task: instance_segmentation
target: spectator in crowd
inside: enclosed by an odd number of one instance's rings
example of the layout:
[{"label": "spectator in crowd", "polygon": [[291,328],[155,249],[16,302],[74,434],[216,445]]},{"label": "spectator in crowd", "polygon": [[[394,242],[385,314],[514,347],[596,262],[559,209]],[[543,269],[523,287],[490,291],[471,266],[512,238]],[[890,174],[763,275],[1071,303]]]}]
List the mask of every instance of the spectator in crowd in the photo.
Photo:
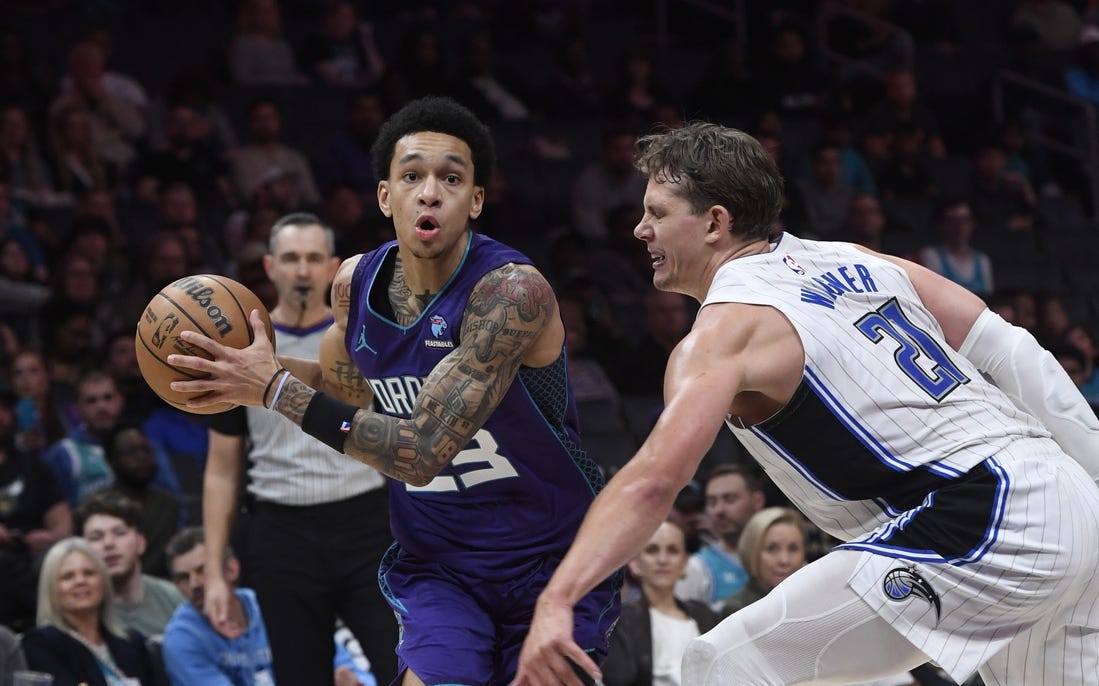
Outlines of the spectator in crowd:
[{"label": "spectator in crowd", "polygon": [[[815,146],[812,157],[810,177],[794,182],[796,208],[790,209],[794,216],[804,220],[805,232],[820,238],[834,238],[842,229],[855,190],[842,180],[842,161],[840,149],[828,142],[822,142]],[[801,221],[791,220],[800,225]]]},{"label": "spectator in crowd", "polygon": [[[114,474],[106,460],[103,442],[119,424],[124,408],[124,400],[114,380],[102,371],[93,370],[86,373],[77,384],[77,408],[81,421],[65,438],[52,445],[43,457],[52,470],[69,504],[74,507],[95,491],[111,485],[114,481]],[[181,489],[166,456],[157,450],[155,483],[177,494]]]},{"label": "spectator in crowd", "polygon": [[1069,376],[1075,386],[1082,391],[1094,370],[1094,365],[1084,354],[1080,349],[1066,343],[1055,346],[1051,346],[1050,351],[1058,362]]},{"label": "spectator in crowd", "polygon": [[68,55],[68,73],[73,87],[63,91],[51,105],[51,115],[66,110],[82,112],[86,116],[90,132],[91,146],[98,158],[111,165],[121,173],[125,173],[136,157],[137,146],[145,132],[144,112],[129,101],[113,92],[105,77],[105,56],[101,45],[89,39],[80,39],[71,46]]},{"label": "spectator in crowd", "polygon": [[608,236],[606,220],[609,211],[624,204],[639,205],[644,192],[644,180],[632,165],[634,150],[635,133],[632,129],[615,126],[606,130],[603,137],[599,159],[588,164],[574,182],[571,195],[572,227],[590,240],[597,242],[606,240]]},{"label": "spectator in crowd", "polygon": [[29,123],[26,109],[16,104],[8,104],[0,109],[0,178],[5,179],[9,185],[9,190],[13,197],[33,205],[45,205],[55,201],[53,179],[34,132]]},{"label": "spectator in crowd", "polygon": [[27,669],[26,660],[20,642],[19,636],[6,626],[0,623],[0,686],[14,686],[14,674]]},{"label": "spectator in crowd", "polygon": [[287,85],[303,83],[306,79],[299,74],[292,49],[283,32],[282,14],[277,0],[244,0],[238,7],[235,33],[230,40],[228,48],[228,67],[234,82],[244,85]]},{"label": "spectator in crowd", "polygon": [[877,197],[860,193],[854,195],[849,206],[846,221],[843,229],[837,236],[837,240],[855,243],[875,251],[896,254],[890,245],[892,236],[887,227],[886,216]]},{"label": "spectator in crowd", "polygon": [[67,387],[74,387],[81,374],[92,366],[97,354],[94,347],[104,337],[97,327],[92,311],[81,308],[67,308],[54,303],[43,308],[41,325],[43,353],[46,357],[51,380]]},{"label": "spectator in crowd", "polygon": [[184,600],[177,588],[166,580],[143,573],[141,558],[146,548],[146,540],[140,529],[141,507],[139,503],[117,492],[100,491],[86,499],[76,511],[76,531],[90,544],[107,568],[113,593],[111,612],[122,628],[135,631],[146,637],[158,636],[163,633],[174,611]]},{"label": "spectator in crowd", "polygon": [[212,624],[202,615],[206,574],[214,572],[208,565],[203,533],[199,527],[182,529],[170,540],[166,553],[172,581],[189,602],[179,606],[165,630],[162,653],[168,675],[173,686],[206,683],[247,684],[274,684],[272,656],[259,604],[252,590],[235,588],[240,569],[239,562],[228,547],[218,566],[231,592],[227,606],[228,617],[232,619],[233,632]]},{"label": "spectator in crowd", "polygon": [[835,146],[840,151],[841,177],[844,183],[858,192],[870,195],[878,195],[878,184],[870,167],[853,143],[853,133],[849,115],[832,114],[822,119],[821,126],[821,140]]},{"label": "spectator in crowd", "polygon": [[640,582],[641,592],[638,597],[624,602],[621,616],[612,634],[607,659],[603,666],[603,683],[609,686],[679,686],[681,682],[680,665],[688,641],[713,628],[718,622],[718,615],[703,602],[679,600],[674,594],[676,582],[684,572],[688,559],[684,529],[670,520],[661,524],[639,555],[629,563],[629,570]]},{"label": "spectator in crowd", "polygon": [[871,108],[864,121],[864,138],[883,137],[900,126],[905,125],[918,131],[926,153],[937,158],[945,156],[946,152],[937,121],[934,115],[920,97],[915,73],[908,69],[900,69],[890,72],[885,78],[884,97]]},{"label": "spectator in crowd", "polygon": [[[149,103],[145,89],[136,79],[123,73],[107,68],[113,49],[113,40],[110,32],[106,28],[96,27],[87,30],[79,37],[78,42],[87,42],[97,47],[102,62],[100,82],[107,93],[126,102],[139,112],[144,113]],[[79,78],[73,74],[73,66],[70,62],[69,71],[61,80],[60,88],[61,94],[79,93]],[[85,55],[79,58],[91,64],[82,64],[77,71],[88,71],[97,66],[97,60]]]},{"label": "spectator in crowd", "polygon": [[56,191],[73,194],[91,190],[113,190],[120,174],[116,164],[102,157],[94,142],[92,124],[88,113],[73,105],[65,105],[52,110],[50,114],[50,163]]},{"label": "spectator in crowd", "polygon": [[639,127],[650,121],[655,105],[667,98],[666,88],[661,83],[652,51],[644,45],[628,45],[620,57],[616,80],[610,84],[606,106],[609,115]]},{"label": "spectator in crowd", "polygon": [[549,72],[546,92],[542,98],[541,109],[554,118],[570,120],[595,119],[603,109],[603,91],[593,67],[588,41],[580,33],[571,33],[561,38],[554,50],[553,64]]},{"label": "spectator in crowd", "polygon": [[[398,675],[394,649],[398,640],[393,614],[378,586],[378,568],[391,541],[384,479],[377,471],[343,456],[317,440],[302,434],[290,420],[263,408],[239,407],[211,418],[203,502],[206,539],[205,615],[219,632],[229,635],[240,628],[230,607],[232,579],[220,573],[238,503],[244,464],[249,464],[247,489],[252,503],[247,536],[251,543],[245,561],[264,615],[274,658],[275,678],[280,683],[318,683],[331,669],[333,644],[328,635],[339,617],[359,639],[376,673],[386,684]],[[272,229],[263,268],[277,291],[277,303],[270,311],[279,354],[315,360],[333,315],[326,301],[338,261],[334,254],[334,233],[311,214],[291,214],[280,219]],[[352,369],[341,369],[341,374],[354,374]]]},{"label": "spectator in crowd", "polygon": [[29,342],[37,334],[38,312],[46,303],[50,296],[50,289],[35,277],[28,253],[23,245],[14,238],[0,238],[0,322],[10,327],[19,341]]},{"label": "spectator in crowd", "polygon": [[319,82],[331,86],[360,88],[373,85],[379,80],[385,68],[385,63],[375,42],[373,25],[359,17],[354,3],[349,0],[331,0],[323,6],[320,30],[307,41],[303,51],[302,64]]},{"label": "spectator in crowd", "polygon": [[[180,497],[153,483],[158,467],[156,460],[157,450],[154,443],[138,423],[123,419],[104,439],[105,457],[115,476],[113,485],[92,495],[92,499],[103,492],[108,500],[127,499],[140,506],[136,526],[143,539],[141,558],[142,569],[147,573],[162,577],[167,577],[167,567],[163,551],[183,520]],[[184,493],[191,508],[197,511],[200,485],[195,485],[196,491]]]},{"label": "spectator in crowd", "polygon": [[437,31],[431,25],[415,24],[401,36],[398,48],[398,59],[389,64],[382,80],[381,89],[387,110],[394,110],[411,100],[428,95],[449,95],[453,89],[452,77],[449,61],[444,59],[444,49]]},{"label": "spectator in crowd", "polygon": [[1025,290],[1017,290],[1009,294],[1014,312],[1014,319],[1012,323],[1025,329],[1035,335],[1039,335],[1038,322],[1038,299],[1036,294]]},{"label": "spectator in crowd", "polygon": [[1006,171],[1006,154],[998,142],[989,142],[980,146],[973,157],[972,186],[969,193],[970,202],[974,216],[980,225],[992,231],[1022,231],[1032,229],[1034,220],[1033,211],[1037,199],[1033,188],[1019,173]]},{"label": "spectator in crowd", "polygon": [[182,68],[167,82],[165,95],[162,101],[154,103],[153,111],[157,114],[151,120],[149,143],[151,149],[161,149],[167,145],[165,128],[166,110],[178,105],[186,105],[197,115],[192,122],[191,133],[201,146],[210,150],[222,159],[237,146],[237,137],[232,124],[218,96],[216,80],[211,74],[211,69],[207,65],[193,64]]},{"label": "spectator in crowd", "polygon": [[11,195],[8,184],[0,176],[0,238],[11,238],[19,241],[26,250],[31,260],[34,272],[38,275],[48,274],[48,267],[43,247],[44,239],[53,237],[42,235],[28,220],[27,215],[21,208],[22,203],[14,202]]},{"label": "spectator in crowd", "polygon": [[37,568],[43,554],[53,544],[72,533],[71,511],[60,490],[52,473],[38,457],[17,448],[13,440],[14,408],[13,397],[4,394],[0,399],[0,625],[7,625],[21,631],[32,626],[34,618]]},{"label": "spectator in crowd", "polygon": [[691,111],[702,117],[717,121],[749,121],[760,101],[760,86],[751,73],[746,46],[731,37],[720,42],[709,57],[705,69],[695,86],[691,101]]},{"label": "spectator in crowd", "polygon": [[172,231],[160,230],[146,236],[139,247],[138,255],[128,289],[106,304],[101,315],[103,330],[109,330],[133,327],[152,298],[165,286],[182,277],[192,273],[186,244],[182,236]]},{"label": "spectator in crowd", "polygon": [[748,520],[766,505],[762,479],[748,467],[731,463],[715,465],[709,474],[704,487],[707,517],[710,529],[716,540],[690,557],[684,577],[676,584],[676,596],[684,600],[699,600],[717,611],[726,599],[736,593],[747,583],[748,579],[738,548],[740,536]]},{"label": "spectator in crowd", "polygon": [[80,421],[73,402],[68,399],[70,389],[65,389],[51,383],[46,360],[40,352],[32,349],[24,349],[12,356],[10,375],[13,390],[17,397],[16,412],[16,445],[36,455],[40,455],[53,443],[62,439],[70,429]]},{"label": "spectator in crowd", "polygon": [[512,76],[499,68],[495,60],[493,42],[489,31],[478,31],[467,37],[461,47],[461,72],[456,80],[454,96],[486,122],[515,121],[525,121],[531,118],[532,110],[519,85],[520,79]]},{"label": "spectator in crowd", "polygon": [[891,154],[878,173],[882,199],[916,197],[931,198],[938,194],[938,190],[922,151],[922,132],[909,124],[902,124],[890,134]]},{"label": "spectator in crowd", "polygon": [[1038,298],[1038,314],[1037,339],[1056,345],[1062,345],[1072,321],[1064,299],[1056,293],[1043,293]]},{"label": "spectator in crowd", "polygon": [[768,507],[757,512],[745,524],[738,543],[738,550],[749,579],[742,589],[725,600],[721,608],[722,616],[727,616],[764,596],[780,582],[807,562],[808,524],[796,510],[780,507]]},{"label": "spectator in crowd", "polygon": [[329,141],[325,152],[318,162],[316,169],[317,180],[326,194],[338,185],[348,185],[360,193],[373,195],[376,191],[370,149],[386,116],[382,98],[374,93],[358,93],[351,97],[349,104],[347,126]]},{"label": "spectator in crowd", "polygon": [[232,187],[228,177],[228,168],[223,158],[207,143],[199,112],[188,103],[176,103],[167,108],[164,119],[164,143],[160,147],[153,149],[140,159],[136,172],[136,192],[143,201],[153,204],[159,191],[174,184],[184,184],[190,188],[206,202],[229,202],[232,198]]},{"label": "spectator in crowd", "polygon": [[155,396],[143,377],[137,360],[134,331],[128,328],[115,330],[107,335],[103,348],[103,355],[100,364],[101,369],[114,379],[118,388],[124,399],[124,406],[131,409],[132,414],[139,416],[145,414],[145,410],[155,407],[154,400]]},{"label": "spectator in crowd", "polygon": [[134,680],[141,684],[153,684],[153,668],[144,637],[134,631],[123,631],[111,618],[110,609],[113,598],[107,567],[89,543],[82,538],[70,537],[59,542],[50,549],[43,562],[38,587],[37,626],[23,634],[22,644],[30,669],[52,674],[55,684],[87,684],[91,686],[108,686]]},{"label": "spectator in crowd", "polygon": [[666,292],[650,287],[644,297],[644,330],[635,349],[620,356],[624,363],[614,367],[614,382],[623,394],[659,396],[663,388],[664,373],[670,353],[689,330],[692,316],[686,297],[681,294]]},{"label": "spectator in crowd", "polygon": [[558,297],[559,308],[566,333],[566,344],[569,350],[568,367],[569,377],[576,400],[581,404],[596,401],[610,404],[617,408],[620,404],[620,397],[617,389],[611,381],[604,367],[589,349],[588,332],[589,327],[587,314],[590,303],[579,298],[562,293]]},{"label": "spectator in crowd", "polygon": [[[265,178],[277,169],[295,175],[300,186],[302,200],[309,206],[319,203],[320,198],[309,162],[301,152],[280,142],[282,131],[282,117],[279,107],[274,101],[260,98],[248,105],[247,114],[249,142],[236,151],[231,164],[232,177],[239,197],[247,199],[265,182],[269,182],[271,178]],[[254,3],[266,3],[274,0],[250,0]]]},{"label": "spectator in crowd", "polygon": [[767,58],[760,68],[757,82],[760,88],[763,107],[776,111],[784,118],[800,118],[812,122],[827,103],[827,82],[825,76],[817,67],[817,63],[808,52],[806,39],[801,30],[791,21],[777,27],[770,39],[770,46]]},{"label": "spectator in crowd", "polygon": [[[189,602],[179,605],[164,634],[162,653],[171,686],[190,686],[194,684],[215,684],[261,686],[275,683],[272,664],[272,654],[261,609],[253,590],[235,587],[240,570],[239,562],[229,547],[219,565],[231,591],[229,611],[237,630],[229,633],[211,624],[202,614],[205,591],[205,577],[210,570],[203,532],[198,526],[181,530],[171,541],[167,550],[172,581]],[[377,686],[372,673],[362,671],[352,660],[342,643],[333,638],[336,648],[331,679],[336,686]]]},{"label": "spectator in crowd", "polygon": [[1088,361],[1084,368],[1092,370],[1085,378],[1080,388],[1081,392],[1091,405],[1099,405],[1099,351],[1099,347],[1096,343],[1096,337],[1088,327],[1080,322],[1069,327],[1065,337],[1067,343],[1078,350]]},{"label": "spectator in crowd", "polygon": [[965,287],[973,293],[986,294],[994,291],[993,267],[989,256],[971,245],[975,222],[973,213],[966,201],[956,198],[944,200],[938,207],[936,214],[936,227],[940,240],[935,244],[923,247],[918,254],[919,262],[933,271]]},{"label": "spectator in crowd", "polygon": [[80,421],[64,438],[50,446],[43,457],[51,469],[69,505],[75,507],[93,492],[113,483],[114,476],[105,458],[101,441],[116,425],[122,413],[124,400],[113,380],[102,372],[94,371],[86,374],[78,383],[76,389],[76,406]]}]

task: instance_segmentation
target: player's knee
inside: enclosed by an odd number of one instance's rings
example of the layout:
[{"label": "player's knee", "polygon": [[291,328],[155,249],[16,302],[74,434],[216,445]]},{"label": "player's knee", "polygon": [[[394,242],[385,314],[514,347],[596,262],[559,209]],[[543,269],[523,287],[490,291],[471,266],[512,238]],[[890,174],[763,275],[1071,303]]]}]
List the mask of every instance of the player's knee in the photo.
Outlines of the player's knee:
[{"label": "player's knee", "polygon": [[682,683],[703,685],[716,684],[717,680],[713,675],[718,653],[715,646],[703,638],[696,638],[689,642],[682,660]]},{"label": "player's knee", "polygon": [[[711,633],[690,641],[684,655],[682,665],[682,683],[704,686],[722,686],[733,684],[748,686],[782,686],[785,682],[776,672],[758,648],[749,640],[727,642]],[[726,627],[726,635],[740,632],[732,632]]]}]

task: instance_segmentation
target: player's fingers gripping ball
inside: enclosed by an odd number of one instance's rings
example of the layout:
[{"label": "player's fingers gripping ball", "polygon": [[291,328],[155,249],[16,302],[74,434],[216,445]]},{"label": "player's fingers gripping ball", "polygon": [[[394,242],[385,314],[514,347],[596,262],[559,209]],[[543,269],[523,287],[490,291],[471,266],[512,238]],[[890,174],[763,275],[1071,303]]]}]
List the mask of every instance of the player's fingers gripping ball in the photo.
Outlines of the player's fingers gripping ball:
[{"label": "player's fingers gripping ball", "polygon": [[146,383],[164,400],[174,406],[192,413],[211,414],[229,410],[236,405],[227,402],[199,408],[187,407],[186,400],[201,397],[203,393],[173,391],[169,383],[205,378],[204,373],[171,365],[166,360],[171,353],[211,358],[206,351],[183,340],[180,335],[184,330],[196,331],[223,345],[239,349],[249,346],[255,338],[249,319],[250,310],[258,309],[270,339],[274,345],[274,334],[268,312],[258,297],[248,288],[236,281],[220,275],[202,274],[182,278],[166,286],[149,302],[137,324],[135,344],[139,366]]}]

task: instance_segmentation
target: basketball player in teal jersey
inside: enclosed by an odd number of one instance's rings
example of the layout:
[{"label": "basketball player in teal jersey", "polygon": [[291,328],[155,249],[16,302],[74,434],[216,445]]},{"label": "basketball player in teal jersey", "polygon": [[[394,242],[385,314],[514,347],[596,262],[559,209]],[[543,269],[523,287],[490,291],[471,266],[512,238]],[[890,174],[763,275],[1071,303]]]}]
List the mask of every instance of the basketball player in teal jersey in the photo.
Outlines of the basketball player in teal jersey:
[{"label": "basketball player in teal jersey", "polygon": [[[603,484],[599,469],[580,446],[576,408],[567,378],[563,328],[553,290],[528,257],[470,229],[481,210],[494,156],[489,131],[467,110],[448,98],[423,98],[406,105],[384,125],[374,149],[380,208],[393,219],[397,240],[343,262],[331,288],[335,322],[325,335],[318,364],[275,357],[266,338],[244,350],[230,350],[198,335],[186,339],[214,354],[214,361],[177,355],[172,362],[213,374],[210,379],[176,384],[176,390],[214,391],[194,404],[222,401],[271,406],[312,435],[389,476],[390,520],[397,542],[383,561],[379,580],[403,628],[398,653],[403,684],[506,684],[512,679],[536,597],[568,547],[587,508]],[[607,579],[578,602],[574,635],[590,661],[605,656],[607,635],[618,613],[617,583]]]}]

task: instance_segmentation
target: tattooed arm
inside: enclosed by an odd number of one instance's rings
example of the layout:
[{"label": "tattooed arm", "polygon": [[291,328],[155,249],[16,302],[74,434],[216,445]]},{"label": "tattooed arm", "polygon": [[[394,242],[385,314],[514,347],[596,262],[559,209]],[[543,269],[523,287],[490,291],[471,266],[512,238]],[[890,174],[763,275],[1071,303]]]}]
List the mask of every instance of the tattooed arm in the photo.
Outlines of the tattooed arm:
[{"label": "tattooed arm", "polygon": [[[410,419],[400,419],[361,409],[355,415],[343,452],[391,477],[416,485],[425,485],[470,441],[502,400],[523,363],[546,364],[559,354],[564,335],[552,289],[543,276],[531,266],[508,264],[485,275],[472,292],[463,316],[460,345],[444,358],[429,375],[419,393]],[[291,378],[274,408],[300,425],[315,391],[303,382]]]},{"label": "tattooed arm", "polygon": [[279,364],[290,371],[296,378],[312,388],[323,391],[357,407],[370,407],[373,397],[372,392],[348,354],[345,344],[345,334],[349,313],[351,284],[353,275],[361,255],[343,261],[336,274],[331,287],[331,298],[334,324],[326,330],[321,343],[318,359],[314,360],[278,355]]}]

